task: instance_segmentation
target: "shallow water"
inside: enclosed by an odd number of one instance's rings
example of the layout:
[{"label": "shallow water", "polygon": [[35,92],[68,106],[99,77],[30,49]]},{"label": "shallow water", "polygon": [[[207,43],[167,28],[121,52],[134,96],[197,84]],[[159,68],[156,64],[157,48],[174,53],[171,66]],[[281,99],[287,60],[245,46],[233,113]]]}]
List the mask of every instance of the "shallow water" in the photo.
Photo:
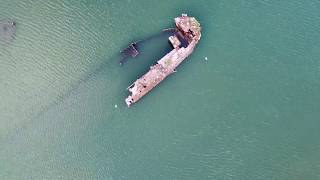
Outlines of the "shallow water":
[{"label": "shallow water", "polygon": [[[320,4],[318,0],[281,2],[273,0],[217,1],[144,1],[69,1],[1,0],[0,19],[11,19],[17,22],[15,37],[9,45],[0,43],[0,179],[282,179],[320,179],[319,109],[320,105]],[[123,67],[118,66],[118,52],[133,41],[145,38],[173,25],[173,18],[185,12],[198,18],[203,27],[202,38],[194,53],[178,68],[178,72],[170,77],[141,101],[128,110],[123,100],[127,95],[126,88],[166,52],[167,45],[165,40],[157,39],[143,45],[143,52],[138,58],[132,59]]]}]

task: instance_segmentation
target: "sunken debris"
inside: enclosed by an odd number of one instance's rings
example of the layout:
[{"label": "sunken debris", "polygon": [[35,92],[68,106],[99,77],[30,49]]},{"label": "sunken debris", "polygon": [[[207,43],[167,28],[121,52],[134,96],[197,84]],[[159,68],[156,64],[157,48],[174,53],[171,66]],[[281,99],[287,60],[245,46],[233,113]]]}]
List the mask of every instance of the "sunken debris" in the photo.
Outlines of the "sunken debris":
[{"label": "sunken debris", "polygon": [[[165,38],[167,39],[171,36],[176,35],[182,43],[185,48],[187,46],[187,42],[183,39],[179,32],[176,28],[169,28],[163,30],[159,33],[155,34],[144,39],[139,40],[131,43],[124,49],[121,51],[120,52],[120,59],[119,63],[121,66],[125,64],[129,59],[134,58],[141,54],[141,48],[143,45],[144,44],[152,40],[160,38]],[[171,51],[173,48],[173,47],[169,50]]]},{"label": "sunken debris", "polygon": [[121,52],[122,53],[123,53],[132,57],[136,57],[139,53],[137,49],[136,43],[131,43],[128,47]]},{"label": "sunken debris", "polygon": [[4,20],[6,21],[0,21],[0,41],[7,43],[11,42],[13,40],[16,29],[16,23],[14,21],[10,21]]},{"label": "sunken debris", "polygon": [[181,14],[183,15],[175,18],[176,29],[176,33],[172,36],[169,37],[169,41],[170,41],[174,49],[167,54],[159,60],[157,62],[155,65],[151,66],[149,71],[137,80],[131,85],[127,88],[131,94],[125,99],[125,101],[128,107],[135,103],[155,87],[168,76],[174,72],[176,72],[175,70],[179,65],[184,60],[192,53],[196,45],[201,37],[201,28],[199,22],[193,17],[189,17],[185,14]]},{"label": "sunken debris", "polygon": [[120,50],[121,58],[119,62],[121,66],[130,58],[134,58],[139,55],[138,44],[138,42],[134,42],[132,43],[127,47],[123,50],[121,52]]}]

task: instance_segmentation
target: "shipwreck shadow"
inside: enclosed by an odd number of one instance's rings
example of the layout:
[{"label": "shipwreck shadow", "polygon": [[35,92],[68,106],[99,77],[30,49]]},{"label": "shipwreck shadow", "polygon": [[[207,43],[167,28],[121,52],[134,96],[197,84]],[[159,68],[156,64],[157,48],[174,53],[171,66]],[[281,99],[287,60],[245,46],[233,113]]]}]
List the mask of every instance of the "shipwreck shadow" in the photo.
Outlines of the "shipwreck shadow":
[{"label": "shipwreck shadow", "polygon": [[126,90],[127,86],[131,84],[134,80],[143,74],[148,71],[149,67],[162,57],[173,49],[172,45],[168,42],[168,37],[174,34],[176,30],[166,30],[141,40],[135,41],[135,45],[131,47],[132,43],[127,47],[118,53],[114,54],[112,57],[102,61],[102,63],[94,70],[88,73],[80,79],[73,83],[69,90],[57,96],[55,100],[51,103],[38,112],[35,116],[35,118],[39,117],[53,107],[58,105],[59,103],[63,103],[63,101],[69,97],[74,93],[76,93],[79,88],[90,80],[101,78],[101,74],[103,74],[102,76],[107,78],[112,77],[112,81],[121,81],[119,89],[116,92],[115,96],[119,96],[120,99],[123,99],[123,105],[125,106],[124,99],[128,93]]}]

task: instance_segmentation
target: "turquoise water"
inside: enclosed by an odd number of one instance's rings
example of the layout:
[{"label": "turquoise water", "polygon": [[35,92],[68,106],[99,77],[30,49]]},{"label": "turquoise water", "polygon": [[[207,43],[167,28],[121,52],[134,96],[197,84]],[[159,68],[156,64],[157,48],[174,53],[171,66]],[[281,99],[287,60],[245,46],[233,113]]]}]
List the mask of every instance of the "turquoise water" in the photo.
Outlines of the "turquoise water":
[{"label": "turquoise water", "polygon": [[[0,19],[12,19],[17,22],[16,37],[10,44],[0,44],[0,179],[202,179],[279,179],[283,180],[320,179],[320,121],[320,10],[320,2],[316,0],[305,1],[301,0],[283,1],[268,0],[224,1],[193,0],[159,1],[133,0],[121,1],[71,1],[1,0]],[[155,40],[144,46],[144,52],[139,58],[131,60],[122,68],[117,63],[118,52],[130,42],[150,36],[173,25],[173,18],[184,12],[198,18],[203,27],[202,38],[194,53],[181,66],[175,74],[170,77],[141,101],[128,110],[123,100],[127,95],[126,88],[163,54],[166,44],[161,40]]]}]

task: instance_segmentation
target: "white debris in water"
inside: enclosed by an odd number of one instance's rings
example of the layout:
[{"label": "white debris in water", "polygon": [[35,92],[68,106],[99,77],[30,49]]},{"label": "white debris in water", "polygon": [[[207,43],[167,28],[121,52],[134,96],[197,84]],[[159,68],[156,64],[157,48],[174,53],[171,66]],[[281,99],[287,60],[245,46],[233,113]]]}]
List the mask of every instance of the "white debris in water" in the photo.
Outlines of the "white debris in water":
[{"label": "white debris in water", "polygon": [[208,59],[208,57],[203,58],[207,61]]},{"label": "white debris in water", "polygon": [[118,107],[116,103],[114,106],[116,109]]}]

